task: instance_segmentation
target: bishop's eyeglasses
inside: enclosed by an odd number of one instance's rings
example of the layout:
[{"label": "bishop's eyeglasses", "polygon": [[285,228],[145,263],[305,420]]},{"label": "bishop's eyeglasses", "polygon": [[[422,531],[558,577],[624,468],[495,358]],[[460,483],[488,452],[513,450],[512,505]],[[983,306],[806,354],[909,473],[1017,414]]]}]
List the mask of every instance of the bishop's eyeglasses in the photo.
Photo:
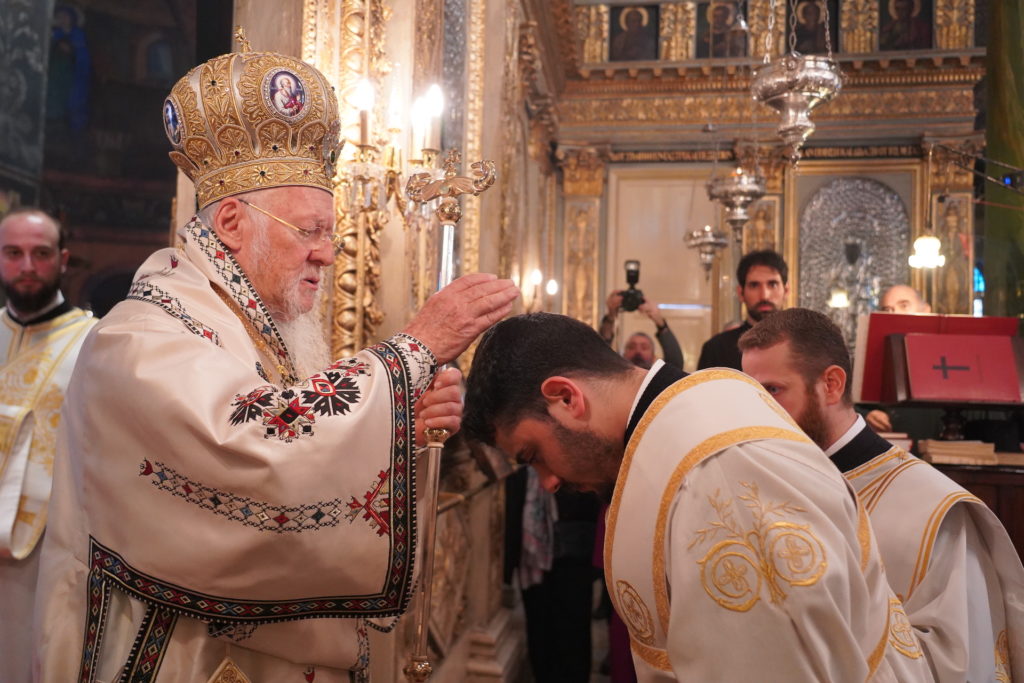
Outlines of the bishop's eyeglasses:
[{"label": "bishop's eyeglasses", "polygon": [[302,237],[303,241],[316,247],[323,242],[329,242],[336,249],[341,246],[341,236],[332,228],[319,227],[310,229],[299,227],[283,219],[267,210],[252,203],[242,198],[238,198],[238,201],[263,214],[298,233]]}]

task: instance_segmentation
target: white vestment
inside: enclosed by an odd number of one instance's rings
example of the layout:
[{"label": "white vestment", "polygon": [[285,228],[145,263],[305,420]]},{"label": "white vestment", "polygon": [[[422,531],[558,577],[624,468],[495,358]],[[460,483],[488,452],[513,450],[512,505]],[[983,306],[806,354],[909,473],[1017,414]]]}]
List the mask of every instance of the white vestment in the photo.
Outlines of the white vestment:
[{"label": "white vestment", "polygon": [[638,678],[641,683],[676,681],[819,681],[842,682],[931,680],[930,673],[900,603],[887,585],[867,515],[838,471],[764,390],[744,374],[724,369],[710,369],[676,381],[645,406],[642,400],[636,409],[643,414],[628,443],[609,511],[605,543],[605,576],[617,611],[629,628]]},{"label": "white vestment", "polygon": [[1011,667],[1024,676],[1024,569],[1002,524],[984,503],[930,465],[883,440],[864,426],[849,443],[836,451],[833,458],[857,492],[872,521],[891,587],[900,597],[938,681],[1011,681]]},{"label": "white vestment", "polygon": [[403,334],[333,364],[308,379],[295,379],[287,350],[261,300],[222,243],[197,220],[184,228],[182,248],[157,251],[139,270],[126,301],[117,305],[87,337],[69,392],[55,473],[51,521],[44,548],[34,634],[40,682],[132,680],[168,682],[241,681],[238,671],[253,681],[346,681],[367,667],[366,626],[403,613],[411,594],[415,540],[413,404],[435,373],[435,358],[420,342]]},{"label": "white vestment", "polygon": [[0,368],[0,681],[28,681],[31,661],[31,624],[40,553],[37,549],[46,524],[61,404],[83,339],[95,321],[89,313],[75,307],[58,314],[56,310],[42,322],[22,325],[13,320],[6,309],[0,310],[0,353],[3,359]]}]

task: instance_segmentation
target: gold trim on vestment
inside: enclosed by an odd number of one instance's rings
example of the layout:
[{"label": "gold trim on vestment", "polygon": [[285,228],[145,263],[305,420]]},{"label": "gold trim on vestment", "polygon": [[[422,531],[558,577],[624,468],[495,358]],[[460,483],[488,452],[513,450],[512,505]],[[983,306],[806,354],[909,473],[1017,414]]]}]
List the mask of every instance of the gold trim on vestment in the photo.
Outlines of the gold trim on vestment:
[{"label": "gold trim on vestment", "polygon": [[670,659],[666,650],[645,645],[631,638],[630,641],[630,646],[633,653],[641,658],[645,662],[651,666],[661,671],[669,672],[673,671]]},{"label": "gold trim on vestment", "polygon": [[890,471],[864,487],[858,494],[862,498],[869,513],[872,513],[880,502],[883,496],[887,490],[901,474],[913,467],[921,465],[925,465],[924,461],[917,459],[911,459],[898,465]]},{"label": "gold trim on vestment", "polygon": [[251,683],[251,681],[231,659],[230,657],[225,657],[207,683]]},{"label": "gold trim on vestment", "polygon": [[868,673],[865,679],[866,682],[872,680],[885,655],[886,649],[889,643],[891,611],[887,609],[885,624],[880,638],[876,646],[867,660],[868,668]]},{"label": "gold trim on vestment", "polygon": [[923,581],[926,574],[937,533],[948,511],[957,503],[963,501],[977,503],[981,503],[980,499],[966,491],[952,492],[944,497],[931,514],[925,528],[921,541],[914,570],[906,596],[908,600],[918,585]]},{"label": "gold trim on vestment", "polygon": [[[39,373],[32,385],[32,390],[24,404],[18,404],[19,414],[11,434],[4,441],[0,464],[0,479],[5,475],[11,454],[10,449],[26,415],[37,408],[41,398],[52,384],[53,377],[60,370],[72,348],[78,346],[82,336],[91,329],[92,315],[77,308],[44,323],[32,326],[34,336],[56,327],[63,327],[21,351],[13,358],[8,360],[0,374],[24,356],[40,347],[47,348],[63,345],[54,357],[44,360],[50,365]],[[23,506],[29,499],[23,494],[19,499],[11,529],[11,556],[17,560],[22,560],[34,550],[44,531],[48,517],[48,498],[33,500],[41,506],[37,513],[23,514]],[[48,428],[42,420],[43,415],[38,415],[32,429],[24,478],[29,478],[31,462],[40,462],[32,457],[37,446],[36,430]],[[20,523],[28,527],[26,538],[15,548],[15,529]],[[55,453],[51,448],[50,452],[38,451],[44,458],[42,462],[52,475],[52,464]]]},{"label": "gold trim on vestment", "polygon": [[856,505],[858,521],[858,529],[857,533],[861,556],[860,567],[862,574],[866,572],[870,558],[872,533],[868,514],[859,497],[856,494],[854,497]]},{"label": "gold trim on vestment", "polygon": [[908,455],[907,453],[898,447],[894,446],[885,452],[876,456],[865,463],[845,473],[844,477],[850,480],[864,475],[876,469],[890,460],[897,457],[901,458]]},{"label": "gold trim on vestment", "polygon": [[[651,423],[670,402],[684,392],[710,381],[728,379],[741,381],[757,389],[759,394],[767,395],[761,385],[746,375],[731,369],[717,368],[702,371],[687,376],[668,387],[654,400],[637,425],[626,447],[610,505],[608,510],[604,554],[604,562],[607,585],[612,586],[616,585],[612,568],[612,555],[618,516],[633,457]],[[631,637],[634,650],[644,661],[657,669],[671,671],[666,652],[643,645]],[[655,568],[656,609],[663,631],[667,632],[668,601],[664,573],[659,577]],[[810,439],[801,433],[797,436],[793,432],[775,427],[749,427],[724,434],[747,433],[740,439],[767,438],[776,438],[768,435],[761,436],[755,435],[750,430],[773,430],[790,436],[783,437],[810,443]],[[694,454],[697,450],[717,437],[712,437],[696,447],[683,460],[689,465],[683,470],[683,464],[678,465],[672,477],[681,477],[711,452],[701,455]],[[660,566],[664,568],[664,523],[659,523],[655,533],[654,543],[656,549],[661,548],[662,559]],[[720,450],[737,442],[731,442],[719,447]]]},{"label": "gold trim on vestment", "polygon": [[923,657],[923,652],[902,604],[899,599],[892,596],[889,600],[889,644],[899,653],[911,659],[917,659]]}]

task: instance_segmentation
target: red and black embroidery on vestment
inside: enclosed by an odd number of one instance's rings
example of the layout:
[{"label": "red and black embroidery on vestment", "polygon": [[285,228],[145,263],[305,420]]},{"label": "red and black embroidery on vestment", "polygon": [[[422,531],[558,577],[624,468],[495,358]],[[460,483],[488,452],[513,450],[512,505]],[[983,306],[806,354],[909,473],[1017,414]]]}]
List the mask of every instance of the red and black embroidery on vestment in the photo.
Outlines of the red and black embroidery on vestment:
[{"label": "red and black embroidery on vestment", "polygon": [[244,395],[236,395],[230,419],[231,425],[238,425],[259,420],[264,428],[264,438],[276,438],[289,442],[299,437],[313,435],[316,416],[329,417],[347,414],[359,401],[361,396],[356,377],[370,374],[368,364],[350,359],[333,363],[328,369],[309,378],[294,386],[281,390],[271,385],[260,386]]}]

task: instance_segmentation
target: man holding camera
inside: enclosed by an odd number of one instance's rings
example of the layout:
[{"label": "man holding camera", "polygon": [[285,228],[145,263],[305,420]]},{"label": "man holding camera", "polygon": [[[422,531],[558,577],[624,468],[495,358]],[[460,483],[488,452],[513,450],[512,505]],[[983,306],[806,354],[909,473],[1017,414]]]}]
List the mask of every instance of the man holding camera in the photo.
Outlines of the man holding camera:
[{"label": "man holding camera", "polygon": [[698,363],[698,370],[713,367],[725,367],[742,370],[741,353],[738,347],[738,339],[765,316],[782,309],[788,290],[788,266],[782,256],[770,250],[748,252],[740,261],[737,268],[737,295],[746,308],[747,315],[742,325],[715,335],[704,343]]},{"label": "man holding camera", "polygon": [[[601,336],[609,345],[613,345],[616,319],[620,310],[630,312],[638,310],[643,313],[655,324],[656,331],[655,335],[661,347],[664,361],[682,370],[684,360],[682,350],[655,302],[645,298],[642,291],[636,288],[639,278],[639,261],[629,260],[625,264],[628,289],[611,291],[607,299],[607,311],[602,319],[599,331]],[[637,366],[647,369],[651,368],[655,360],[653,339],[646,333],[637,331],[629,337],[623,350],[623,356]]]}]

